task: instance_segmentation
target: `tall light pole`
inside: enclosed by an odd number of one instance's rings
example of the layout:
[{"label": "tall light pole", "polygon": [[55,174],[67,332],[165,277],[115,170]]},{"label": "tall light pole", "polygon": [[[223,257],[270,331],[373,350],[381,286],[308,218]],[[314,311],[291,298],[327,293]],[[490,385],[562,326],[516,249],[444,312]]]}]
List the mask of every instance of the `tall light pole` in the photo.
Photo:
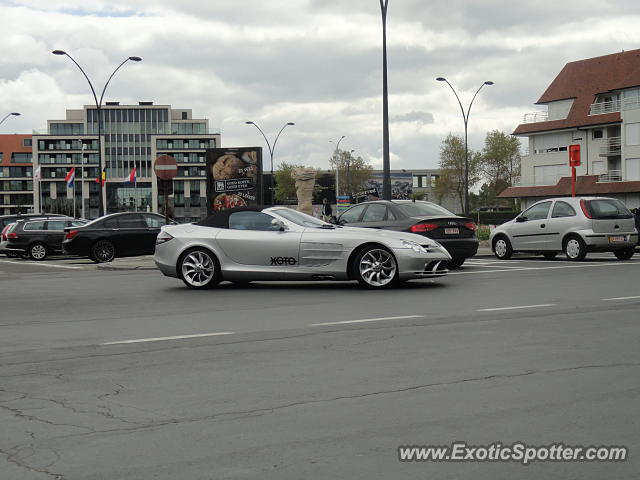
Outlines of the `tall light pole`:
[{"label": "tall light pole", "polygon": [[334,156],[336,160],[336,169],[335,178],[336,186],[335,190],[336,200],[336,209],[338,204],[339,188],[339,165],[338,160],[339,150],[339,146],[341,142],[347,136],[343,135],[337,142],[330,140],[329,142],[335,145],[335,149]]},{"label": "tall light pole", "polygon": [[270,153],[271,171],[270,187],[271,193],[271,205],[275,205],[274,192],[274,152],[275,148],[279,137],[286,127],[296,125],[292,122],[285,123],[276,136],[272,146],[263,131],[255,122],[251,121],[245,121],[246,124],[254,125],[258,129],[262,135],[268,147],[269,153]]},{"label": "tall light pole", "polygon": [[103,163],[101,139],[102,133],[102,104],[106,90],[111,80],[115,74],[126,62],[131,61],[138,62],[142,60],[140,57],[134,56],[130,56],[117,66],[110,76],[104,86],[99,101],[96,92],[91,81],[86,73],[74,58],[66,52],[62,50],[55,50],[51,52],[55,55],[63,55],[68,57],[80,70],[86,79],[91,89],[96,105],[98,120],[98,144],[100,189],[99,200],[99,216],[103,216],[105,214],[104,195],[104,187],[102,179],[102,175],[105,167]]},{"label": "tall light pole", "polygon": [[2,124],[8,117],[13,116],[20,116],[21,114],[17,112],[13,112],[9,113],[2,118],[2,120],[0,120],[0,124]]},{"label": "tall light pole", "polygon": [[386,27],[387,9],[389,0],[380,0],[380,4],[382,17],[383,35],[383,199],[387,200],[391,200],[390,158],[389,147],[389,127],[388,104],[387,60],[386,37]]},{"label": "tall light pole", "polygon": [[476,96],[485,85],[492,85],[495,83],[491,81],[485,81],[477,90],[468,106],[466,112],[458,95],[454,88],[445,77],[439,77],[435,79],[441,82],[445,82],[452,90],[460,106],[463,118],[464,124],[465,163],[464,180],[464,193],[465,197],[464,202],[464,213],[467,217],[469,214],[469,173],[468,150],[468,123],[470,111]]}]

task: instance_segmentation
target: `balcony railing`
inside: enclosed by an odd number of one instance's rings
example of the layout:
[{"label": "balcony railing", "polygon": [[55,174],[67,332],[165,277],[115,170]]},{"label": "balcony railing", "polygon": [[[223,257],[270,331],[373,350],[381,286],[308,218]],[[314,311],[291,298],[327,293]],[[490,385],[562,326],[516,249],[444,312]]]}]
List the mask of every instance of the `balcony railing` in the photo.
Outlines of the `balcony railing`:
[{"label": "balcony railing", "polygon": [[622,180],[622,171],[620,170],[607,170],[609,171],[602,172],[599,177],[599,182],[621,182]]},{"label": "balcony railing", "polygon": [[534,112],[526,113],[524,116],[523,123],[532,123],[543,122],[548,120],[548,112],[544,111],[537,111],[539,112]]},{"label": "balcony railing", "polygon": [[596,115],[610,113],[621,112],[621,102],[618,100],[614,100],[612,101],[595,103],[590,105],[590,115]]},{"label": "balcony railing", "polygon": [[604,144],[600,148],[600,156],[610,156],[621,155],[621,137],[610,137],[605,140]]}]

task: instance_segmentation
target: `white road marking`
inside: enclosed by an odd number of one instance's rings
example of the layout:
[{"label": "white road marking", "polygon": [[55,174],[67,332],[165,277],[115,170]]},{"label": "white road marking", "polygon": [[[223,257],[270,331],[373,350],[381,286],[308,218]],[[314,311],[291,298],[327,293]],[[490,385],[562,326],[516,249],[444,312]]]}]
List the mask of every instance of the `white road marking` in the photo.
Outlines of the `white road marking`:
[{"label": "white road marking", "polygon": [[41,266],[56,268],[69,269],[83,269],[83,267],[77,266],[61,265],[39,262],[30,262],[26,261],[24,262],[20,262],[8,260],[0,260],[1,263],[11,264],[18,265]]},{"label": "white road marking", "polygon": [[559,266],[537,267],[521,267],[506,269],[488,270],[453,272],[449,272],[448,275],[457,275],[471,274],[492,273],[507,272],[530,271],[540,270],[557,269],[601,267],[614,266],[619,266],[640,265],[640,262],[633,262],[625,261],[627,262],[613,263],[595,263],[579,265],[565,265]]},{"label": "white road marking", "polygon": [[627,297],[619,297],[600,299],[603,301],[610,301],[623,300],[636,299],[640,299],[640,296],[629,296]]},{"label": "white road marking", "polygon": [[142,343],[163,341],[179,339],[186,339],[206,337],[229,335],[236,333],[234,332],[218,332],[212,333],[197,334],[174,336],[152,338],[138,339],[127,340],[108,342],[103,343],[100,345],[132,344],[135,343]]},{"label": "white road marking", "polygon": [[350,324],[381,321],[388,320],[410,319],[413,318],[424,318],[424,315],[409,315],[407,316],[385,317],[354,320],[331,322],[329,322],[312,324],[308,325],[312,327],[324,326]]},{"label": "white road marking", "polygon": [[557,304],[540,304],[538,305],[527,305],[523,306],[503,307],[493,308],[479,309],[475,311],[482,312],[501,311],[506,310],[525,309],[538,308],[555,306]]}]

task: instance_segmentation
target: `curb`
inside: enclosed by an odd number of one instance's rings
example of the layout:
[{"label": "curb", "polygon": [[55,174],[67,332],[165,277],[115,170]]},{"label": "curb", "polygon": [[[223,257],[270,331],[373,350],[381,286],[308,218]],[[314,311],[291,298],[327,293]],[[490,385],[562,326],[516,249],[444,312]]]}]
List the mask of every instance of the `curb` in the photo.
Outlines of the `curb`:
[{"label": "curb", "polygon": [[111,271],[130,271],[141,270],[139,271],[146,270],[157,270],[157,267],[153,266],[140,266],[142,265],[134,266],[114,265],[104,264],[100,264],[96,267],[100,270]]}]

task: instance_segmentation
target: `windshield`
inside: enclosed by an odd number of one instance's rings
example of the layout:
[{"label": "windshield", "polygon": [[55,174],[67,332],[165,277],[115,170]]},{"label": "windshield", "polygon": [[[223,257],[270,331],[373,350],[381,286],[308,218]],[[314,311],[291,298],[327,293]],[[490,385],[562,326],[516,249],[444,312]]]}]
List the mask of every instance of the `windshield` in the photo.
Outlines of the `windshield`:
[{"label": "windshield", "polygon": [[333,227],[333,225],[320,220],[312,216],[287,208],[283,208],[275,210],[274,209],[274,213],[300,226],[306,227],[317,228],[322,228]]},{"label": "windshield", "polygon": [[623,203],[616,199],[599,199],[587,201],[587,203],[591,212],[592,218],[597,219],[613,219],[632,218],[633,215]]},{"label": "windshield", "polygon": [[443,215],[450,216],[455,216],[453,213],[442,207],[436,204],[424,202],[397,204],[400,210],[405,214],[411,217],[422,216],[439,216]]}]

